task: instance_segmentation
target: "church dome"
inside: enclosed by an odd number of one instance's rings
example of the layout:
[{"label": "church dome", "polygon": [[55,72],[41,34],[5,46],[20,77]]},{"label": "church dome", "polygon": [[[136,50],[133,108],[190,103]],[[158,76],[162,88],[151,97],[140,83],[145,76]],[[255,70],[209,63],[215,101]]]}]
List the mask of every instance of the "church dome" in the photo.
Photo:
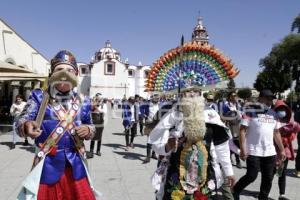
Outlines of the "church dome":
[{"label": "church dome", "polygon": [[97,62],[104,59],[110,59],[108,60],[115,59],[119,61],[120,61],[120,52],[113,48],[112,49],[111,43],[108,39],[105,43],[105,47],[100,49],[97,53],[96,51],[95,57],[95,61]]}]

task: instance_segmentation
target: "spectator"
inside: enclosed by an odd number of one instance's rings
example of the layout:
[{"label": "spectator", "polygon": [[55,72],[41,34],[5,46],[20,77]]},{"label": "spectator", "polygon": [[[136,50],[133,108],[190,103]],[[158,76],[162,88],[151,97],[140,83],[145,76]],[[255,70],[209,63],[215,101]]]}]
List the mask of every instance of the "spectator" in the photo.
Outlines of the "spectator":
[{"label": "spectator", "polygon": [[[288,200],[285,196],[286,176],[286,171],[288,163],[288,160],[294,160],[295,156],[293,147],[292,142],[296,137],[296,133],[300,131],[300,127],[299,123],[293,121],[292,118],[292,113],[290,108],[281,100],[277,100],[275,105],[274,110],[277,114],[277,116],[283,125],[279,130],[280,132],[287,159],[283,162],[279,162],[281,161],[279,159],[277,163],[278,171],[277,169],[277,174],[279,177],[278,182],[280,197],[279,195],[279,200]],[[276,150],[278,150],[278,147],[276,146]]]},{"label": "spectator", "polygon": [[241,121],[240,134],[240,156],[242,160],[246,161],[247,165],[247,172],[236,184],[233,188],[234,199],[238,200],[240,194],[248,185],[256,180],[259,170],[261,171],[261,182],[260,191],[258,197],[259,200],[267,200],[272,184],[276,162],[276,152],[274,142],[277,144],[280,152],[279,158],[283,161],[285,160],[285,153],[278,128],[279,129],[280,124],[276,119],[276,113],[271,108],[273,101],[275,97],[270,90],[261,90],[259,97],[259,101],[262,105],[262,109],[256,111],[251,117],[244,115]]},{"label": "spectator", "polygon": [[[233,136],[233,141],[238,147],[239,135],[240,125],[239,125],[241,117],[241,106],[237,100],[237,96],[235,92],[230,92],[228,95],[227,101],[226,101],[223,103],[222,112],[221,114],[222,118],[226,123],[226,124],[230,129]],[[233,154],[235,155],[236,163],[236,167],[241,169],[242,168],[241,163],[239,157],[239,155],[231,151],[231,155]]]},{"label": "spectator", "polygon": [[[21,95],[17,95],[16,98],[15,102],[12,105],[10,109],[10,114],[13,118],[14,116],[13,129],[13,138],[12,142],[11,149],[14,149],[16,144],[17,138],[18,137],[15,128],[15,124],[24,108],[26,104],[26,103],[23,99]],[[25,146],[29,145],[27,137],[25,137],[25,140],[23,145]]]}]

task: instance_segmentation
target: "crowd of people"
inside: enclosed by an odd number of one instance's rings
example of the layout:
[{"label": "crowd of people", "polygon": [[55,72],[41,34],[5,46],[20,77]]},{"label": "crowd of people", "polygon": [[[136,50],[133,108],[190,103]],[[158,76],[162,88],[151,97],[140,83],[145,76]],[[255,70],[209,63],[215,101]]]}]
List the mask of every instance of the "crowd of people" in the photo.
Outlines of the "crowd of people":
[{"label": "crowd of people", "polygon": [[[279,177],[278,183],[279,191],[279,199],[288,199],[285,193],[286,177],[286,173],[288,161],[296,159],[295,176],[300,177],[300,174],[298,169],[300,160],[295,155],[293,148],[292,143],[300,129],[298,122],[293,119],[293,113],[291,108],[282,100],[277,100],[270,90],[262,90],[257,100],[248,102],[240,101],[234,91],[229,92],[226,99],[218,100],[214,99],[213,93],[209,92],[206,96],[203,110],[199,109],[198,113],[204,112],[204,120],[206,128],[206,132],[202,137],[214,145],[213,162],[220,164],[219,170],[214,169],[216,184],[216,189],[221,191],[224,199],[239,199],[240,194],[248,185],[256,180],[259,170],[261,173],[261,184],[258,199],[267,199],[272,186],[273,178],[276,173]],[[157,190],[157,199],[173,199],[171,193],[165,193],[175,186],[170,186],[168,179],[171,175],[174,179],[174,174],[170,175],[170,170],[174,173],[175,169],[169,165],[181,163],[180,162],[180,151],[183,147],[188,137],[183,129],[188,127],[190,123],[203,120],[199,118],[194,122],[192,117],[187,120],[191,122],[185,124],[184,111],[180,108],[186,103],[182,100],[179,104],[174,95],[166,99],[164,95],[160,100],[159,94],[153,94],[148,102],[137,95],[128,99],[123,102],[123,123],[125,130],[126,144],[127,150],[133,147],[134,136],[137,134],[137,125],[140,124],[139,128],[141,135],[145,134],[148,138],[145,163],[150,162],[151,158],[158,159],[157,177],[164,171],[165,175],[158,180],[165,180],[165,184],[159,183],[154,179],[154,185]],[[237,168],[242,169],[241,159],[246,162],[246,174],[236,182],[231,165],[234,164]],[[188,91],[181,95],[190,95]],[[207,136],[208,132],[212,133],[210,137]],[[130,132],[131,138],[129,143],[129,134]],[[217,194],[217,192],[211,192],[211,194]],[[168,153],[168,150],[173,153]],[[218,179],[216,175],[220,176]]]},{"label": "crowd of people", "polygon": [[[124,129],[126,151],[132,151],[134,147],[134,140],[139,131],[141,136],[147,136],[146,155],[145,163],[149,163],[152,158],[157,160],[157,167],[151,179],[157,200],[184,199],[198,200],[217,199],[221,195],[223,199],[231,199],[238,200],[240,195],[247,186],[256,180],[259,170],[261,173],[261,183],[258,199],[267,200],[271,189],[274,175],[278,174],[279,199],[288,199],[285,193],[287,164],[289,160],[295,160],[295,175],[300,178],[300,156],[299,147],[296,156],[292,145],[293,140],[297,137],[299,143],[300,121],[300,112],[294,112],[284,101],[277,99],[273,93],[267,89],[261,91],[257,101],[240,102],[234,90],[229,92],[226,99],[219,100],[214,98],[213,92],[206,93],[205,98],[200,88],[191,88],[183,90],[178,94],[167,95],[153,94],[148,100],[136,95],[127,99],[123,98],[121,104],[118,108],[122,109],[122,122]],[[18,199],[75,199],[96,199],[100,194],[93,186],[86,164],[86,158],[92,159],[94,155],[101,156],[101,147],[103,131],[107,121],[107,100],[98,92],[93,99],[79,96],[74,89],[77,85],[76,78],[78,71],[76,60],[69,51],[60,51],[51,61],[51,73],[47,90],[37,89],[33,90],[26,104],[20,95],[16,97],[16,101],[11,108],[11,114],[15,117],[14,124],[13,149],[16,143],[15,135],[35,139],[36,154],[31,172],[25,180]],[[242,169],[242,161],[246,161],[246,171],[244,176],[237,179],[234,174],[233,163],[238,168]],[[83,140],[90,140],[89,151],[85,150]],[[111,100],[113,110],[115,101]]]}]

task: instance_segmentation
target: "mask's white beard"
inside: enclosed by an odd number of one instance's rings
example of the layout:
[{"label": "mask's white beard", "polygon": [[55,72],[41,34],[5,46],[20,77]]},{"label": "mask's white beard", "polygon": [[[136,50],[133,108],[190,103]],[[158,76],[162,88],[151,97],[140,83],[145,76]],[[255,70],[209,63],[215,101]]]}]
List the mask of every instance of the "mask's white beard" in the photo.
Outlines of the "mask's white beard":
[{"label": "mask's white beard", "polygon": [[184,132],[188,143],[195,143],[203,139],[204,135],[205,135],[206,129],[204,117],[204,106],[205,106],[203,97],[184,97],[181,102],[181,106],[180,107],[183,114]]}]

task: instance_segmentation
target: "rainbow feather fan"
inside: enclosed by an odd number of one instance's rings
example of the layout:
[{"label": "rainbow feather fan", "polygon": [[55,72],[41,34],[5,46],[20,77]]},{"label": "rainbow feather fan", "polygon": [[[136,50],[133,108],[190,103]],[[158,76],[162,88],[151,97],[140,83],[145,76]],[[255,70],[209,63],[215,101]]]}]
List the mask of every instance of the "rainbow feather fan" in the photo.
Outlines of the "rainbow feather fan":
[{"label": "rainbow feather fan", "polygon": [[[240,71],[233,67],[230,59],[226,57],[219,51],[209,44],[201,45],[194,43],[187,43],[182,46],[170,50],[158,59],[153,65],[148,74],[145,87],[147,92],[162,92],[175,91],[178,87],[179,83],[182,89],[193,87],[199,87],[203,88],[209,86],[213,86],[218,83],[236,77]],[[181,61],[182,63],[181,68],[179,69]]]}]

